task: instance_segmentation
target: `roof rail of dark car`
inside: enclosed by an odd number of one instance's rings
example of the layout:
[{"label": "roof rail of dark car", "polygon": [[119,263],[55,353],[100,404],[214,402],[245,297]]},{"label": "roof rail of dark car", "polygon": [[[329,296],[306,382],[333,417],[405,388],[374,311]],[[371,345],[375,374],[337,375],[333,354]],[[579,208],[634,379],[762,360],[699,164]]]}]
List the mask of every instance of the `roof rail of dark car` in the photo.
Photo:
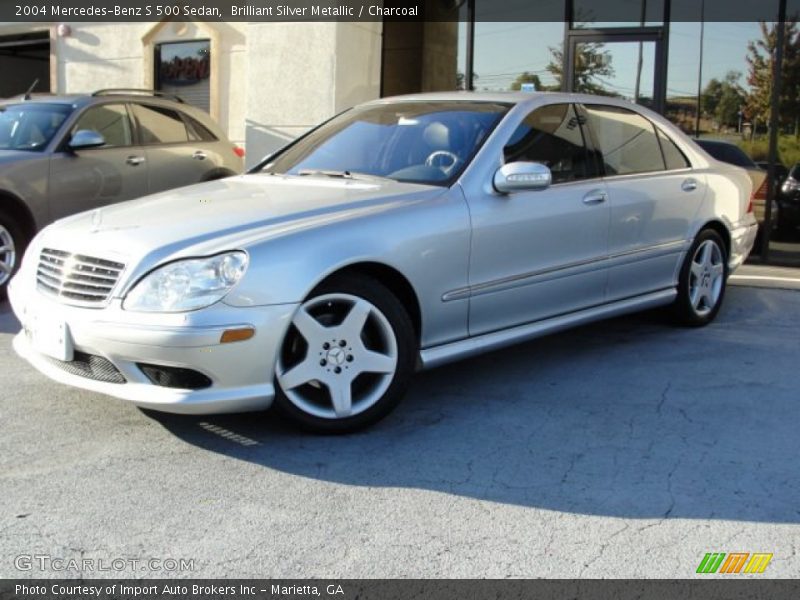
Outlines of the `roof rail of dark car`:
[{"label": "roof rail of dark car", "polygon": [[112,95],[132,94],[151,95],[157,97],[171,98],[180,103],[185,103],[184,99],[178,95],[162,92],[157,90],[133,88],[109,88],[95,91],[92,95],[93,97]]}]

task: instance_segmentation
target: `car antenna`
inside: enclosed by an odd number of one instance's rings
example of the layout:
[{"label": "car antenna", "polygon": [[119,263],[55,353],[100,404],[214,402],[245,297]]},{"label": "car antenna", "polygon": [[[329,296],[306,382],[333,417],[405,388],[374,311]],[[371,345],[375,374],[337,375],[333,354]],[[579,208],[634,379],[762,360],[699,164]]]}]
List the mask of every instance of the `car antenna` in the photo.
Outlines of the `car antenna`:
[{"label": "car antenna", "polygon": [[31,94],[38,83],[40,78],[36,78],[28,89],[23,96],[23,100],[30,100],[31,98]]}]

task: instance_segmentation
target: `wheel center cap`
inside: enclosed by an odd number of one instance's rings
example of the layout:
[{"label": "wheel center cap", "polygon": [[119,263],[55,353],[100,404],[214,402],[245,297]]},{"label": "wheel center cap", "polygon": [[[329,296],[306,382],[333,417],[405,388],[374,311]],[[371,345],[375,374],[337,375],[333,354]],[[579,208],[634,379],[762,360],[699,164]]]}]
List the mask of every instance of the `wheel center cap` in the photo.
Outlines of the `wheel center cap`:
[{"label": "wheel center cap", "polygon": [[338,366],[343,365],[346,359],[345,351],[342,348],[336,347],[331,349],[327,353],[327,361],[332,364]]}]

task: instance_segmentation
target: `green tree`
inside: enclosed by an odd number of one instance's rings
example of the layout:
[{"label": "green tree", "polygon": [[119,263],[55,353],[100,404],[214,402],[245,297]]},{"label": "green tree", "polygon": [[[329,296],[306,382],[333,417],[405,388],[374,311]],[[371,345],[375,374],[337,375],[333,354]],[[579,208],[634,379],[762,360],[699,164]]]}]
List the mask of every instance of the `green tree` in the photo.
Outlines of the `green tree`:
[{"label": "green tree", "polygon": [[[619,95],[604,87],[602,78],[613,77],[615,73],[611,55],[602,43],[583,43],[575,59],[573,91],[577,92],[615,96]],[[558,83],[555,89],[563,89],[564,76],[563,69],[563,45],[556,47],[549,47],[552,57],[546,68],[554,77]]]},{"label": "green tree", "polygon": [[544,89],[541,83],[540,77],[536,74],[525,71],[519,75],[511,85],[511,90],[518,91],[521,89],[523,83],[530,83],[534,84],[535,90],[540,91]]},{"label": "green tree", "polygon": [[746,95],[739,83],[741,73],[734,71],[729,71],[721,81],[715,78],[709,81],[702,93],[702,108],[705,114],[711,116],[722,126],[737,126],[739,117],[739,111],[745,107]]},{"label": "green tree", "polygon": [[[746,59],[748,66],[747,82],[751,88],[746,98],[746,113],[749,118],[763,123],[768,121],[770,112],[775,53],[777,46],[777,24],[768,25],[760,22],[761,39],[749,41]],[[800,116],[800,35],[796,21],[787,21],[785,25],[784,54],[781,72],[782,79],[781,94],[779,100],[779,122],[783,125],[791,124],[795,126]]]}]

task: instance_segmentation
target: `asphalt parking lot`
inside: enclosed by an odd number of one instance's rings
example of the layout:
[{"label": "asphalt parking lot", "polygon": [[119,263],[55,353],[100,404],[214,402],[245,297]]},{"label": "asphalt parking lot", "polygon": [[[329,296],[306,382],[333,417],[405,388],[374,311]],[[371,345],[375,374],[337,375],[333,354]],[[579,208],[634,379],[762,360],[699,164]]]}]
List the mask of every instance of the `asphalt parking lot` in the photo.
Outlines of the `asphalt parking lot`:
[{"label": "asphalt parking lot", "polygon": [[769,552],[775,555],[763,577],[797,577],[800,540],[800,401],[800,291],[731,287],[717,322],[702,330],[679,329],[666,323],[660,313],[649,313],[589,326],[422,374],[397,412],[376,427],[358,435],[328,438],[300,434],[266,414],[189,418],[143,412],[123,402],[50,383],[12,353],[11,338],[17,326],[5,302],[0,308],[0,577],[81,576],[80,571],[16,570],[15,557],[38,555],[67,559],[193,559],[194,570],[177,573],[151,566],[99,575],[214,577],[662,577],[692,577],[705,552]]}]

